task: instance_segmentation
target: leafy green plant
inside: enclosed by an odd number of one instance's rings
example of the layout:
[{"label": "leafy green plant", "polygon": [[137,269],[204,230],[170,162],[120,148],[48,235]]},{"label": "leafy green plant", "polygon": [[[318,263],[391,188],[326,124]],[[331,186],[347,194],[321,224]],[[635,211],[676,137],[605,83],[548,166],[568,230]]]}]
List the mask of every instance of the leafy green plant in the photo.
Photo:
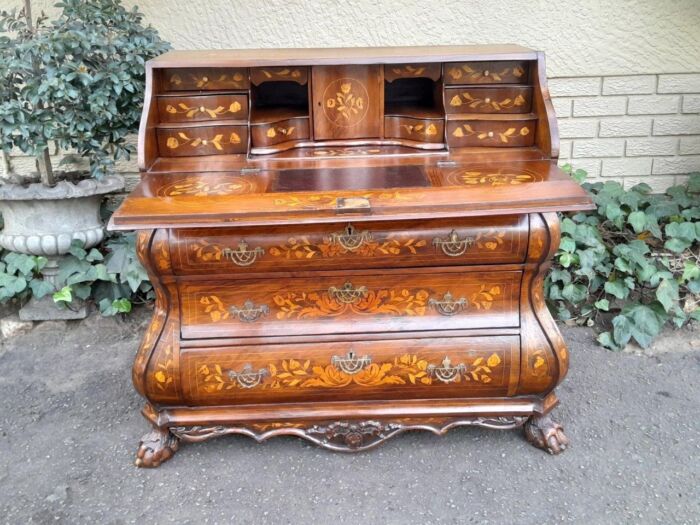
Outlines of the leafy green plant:
[{"label": "leafy green plant", "polygon": [[129,157],[132,148],[125,141],[127,135],[136,129],[140,116],[145,80],[144,66],[145,61],[166,51],[170,46],[160,39],[155,29],[142,26],[143,15],[135,8],[129,11],[124,8],[119,0],[64,0],[54,5],[62,11],[57,19],[50,22],[43,12],[36,20],[32,17],[30,0],[25,0],[22,11],[0,11],[0,42],[0,138],[0,147],[6,152],[15,147],[36,157],[42,181],[49,186],[56,184],[48,148],[52,142],[63,151],[74,151],[89,160],[91,174],[99,178],[110,170],[116,160]]},{"label": "leafy green plant", "polygon": [[[619,182],[583,183],[583,187],[590,193],[597,207],[596,212],[572,214],[563,218],[561,225],[562,236],[555,264],[545,283],[545,292],[550,308],[560,320],[570,323],[600,326],[609,323],[610,329],[600,333],[598,340],[604,347],[621,350],[631,339],[646,348],[668,322],[680,328],[690,319],[700,320],[700,256],[699,252],[700,230],[700,174],[691,174],[686,184],[671,187],[663,194],[654,194],[647,184],[639,184],[626,191]],[[585,179],[586,172],[564,167],[580,183]]]},{"label": "leafy green plant", "polygon": [[15,298],[23,301],[33,294],[37,299],[51,293],[55,302],[67,308],[74,308],[78,300],[93,300],[103,315],[113,315],[119,313],[130,313],[133,302],[145,302],[153,299],[153,291],[145,270],[136,258],[134,234],[117,234],[110,238],[99,248],[85,250],[80,242],[73,242],[70,253],[61,259],[58,265],[55,286],[46,279],[42,273],[47,263],[47,258],[5,251],[0,259],[0,303]]}]

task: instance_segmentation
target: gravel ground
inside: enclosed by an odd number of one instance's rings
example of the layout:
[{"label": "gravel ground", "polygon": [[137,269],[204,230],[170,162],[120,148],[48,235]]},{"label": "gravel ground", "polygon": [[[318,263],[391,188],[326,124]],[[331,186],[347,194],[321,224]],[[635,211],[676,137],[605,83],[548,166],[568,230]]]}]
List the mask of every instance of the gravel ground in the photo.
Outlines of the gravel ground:
[{"label": "gravel ground", "polygon": [[571,372],[559,391],[562,404],[555,412],[573,444],[562,456],[549,456],[525,443],[520,431],[492,431],[474,428],[455,429],[442,439],[427,433],[407,433],[370,452],[353,455],[329,453],[295,438],[279,438],[260,445],[245,437],[228,437],[196,445],[183,445],[173,460],[152,471],[132,466],[138,439],[148,428],[138,411],[142,402],[130,384],[130,365],[149,313],[142,309],[126,321],[93,317],[81,322],[39,324],[30,333],[0,342],[0,521],[8,523],[304,523],[498,523],[537,524],[562,522],[588,524],[652,523],[700,523],[700,331],[675,331],[651,353],[613,353],[596,347],[591,330],[565,329],[571,352]]}]

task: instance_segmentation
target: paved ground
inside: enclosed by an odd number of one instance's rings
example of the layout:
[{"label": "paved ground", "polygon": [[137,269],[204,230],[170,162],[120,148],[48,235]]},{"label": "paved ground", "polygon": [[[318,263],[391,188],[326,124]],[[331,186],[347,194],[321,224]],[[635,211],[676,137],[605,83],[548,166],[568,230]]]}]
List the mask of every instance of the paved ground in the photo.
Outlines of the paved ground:
[{"label": "paved ground", "polygon": [[198,445],[184,445],[172,461],[153,471],[132,467],[137,440],[148,429],[138,412],[141,401],[130,385],[129,367],[148,313],[142,311],[126,322],[94,317],[78,324],[39,324],[31,333],[1,342],[0,363],[0,522],[12,523],[313,523],[317,525],[348,523],[491,523],[544,524],[557,522],[591,524],[650,523],[700,523],[700,332],[682,331],[672,334],[672,343],[653,355],[608,352],[595,346],[590,330],[568,329],[564,332],[571,349],[572,371],[560,391],[562,405],[556,411],[573,444],[562,456],[552,457],[526,444],[519,431],[492,431],[470,428],[456,429],[442,439],[426,433],[404,434],[372,452],[356,455],[330,454],[295,438],[279,438],[260,446],[245,437],[229,437]]}]

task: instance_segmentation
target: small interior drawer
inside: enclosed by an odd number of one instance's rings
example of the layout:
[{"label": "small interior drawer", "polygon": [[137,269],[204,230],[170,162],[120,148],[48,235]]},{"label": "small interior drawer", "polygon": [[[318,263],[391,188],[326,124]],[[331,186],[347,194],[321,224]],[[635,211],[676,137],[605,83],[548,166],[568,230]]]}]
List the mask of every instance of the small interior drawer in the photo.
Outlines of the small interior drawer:
[{"label": "small interior drawer", "polygon": [[520,84],[527,83],[529,78],[528,62],[524,61],[490,61],[488,62],[464,62],[446,63],[444,66],[444,80],[445,84]]},{"label": "small interior drawer", "polygon": [[394,80],[406,78],[428,78],[434,81],[440,80],[441,72],[441,63],[419,63],[417,64],[388,64],[384,66],[384,79],[388,82],[393,82]]},{"label": "small interior drawer", "polygon": [[450,147],[528,147],[534,144],[536,124],[536,118],[531,119],[505,120],[447,120],[447,140]]},{"label": "small interior drawer", "polygon": [[445,113],[450,114],[497,113],[506,114],[529,113],[532,105],[532,86],[501,86],[497,87],[483,86],[464,86],[460,87],[445,87]]},{"label": "small interior drawer", "polygon": [[433,143],[442,143],[444,139],[444,121],[435,119],[418,119],[409,117],[393,116],[387,116],[385,119],[385,138],[391,138],[404,139],[422,142]]},{"label": "small interior drawer", "polygon": [[244,153],[247,149],[247,125],[223,125],[221,126],[203,126],[168,128],[157,128],[157,136],[160,155],[164,157],[191,156]]},{"label": "small interior drawer", "polygon": [[165,68],[162,71],[163,90],[169,91],[212,90],[239,90],[248,89],[249,85],[248,72],[246,68]]},{"label": "small interior drawer", "polygon": [[251,126],[251,142],[253,147],[258,147],[269,146],[295,140],[305,139],[309,139],[309,118],[298,117],[267,124],[259,124]]},{"label": "small interior drawer", "polygon": [[161,123],[207,121],[234,119],[246,120],[248,116],[248,97],[244,94],[229,94],[196,95],[190,96],[158,96],[159,119]]},{"label": "small interior drawer", "polygon": [[284,81],[295,82],[303,85],[308,83],[308,67],[290,66],[284,66],[282,67],[265,67],[251,68],[250,73],[251,83],[256,86],[266,82]]}]

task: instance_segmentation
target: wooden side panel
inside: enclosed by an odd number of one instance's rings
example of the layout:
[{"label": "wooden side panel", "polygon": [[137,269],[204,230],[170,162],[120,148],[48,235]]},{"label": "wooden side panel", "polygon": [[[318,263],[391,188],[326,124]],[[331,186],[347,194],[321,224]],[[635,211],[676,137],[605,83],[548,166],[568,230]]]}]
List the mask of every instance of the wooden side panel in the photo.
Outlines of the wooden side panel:
[{"label": "wooden side panel", "polygon": [[498,327],[515,327],[519,326],[518,299],[521,275],[519,271],[447,273],[409,273],[396,271],[381,274],[284,279],[260,279],[208,282],[186,282],[180,285],[182,312],[182,336],[187,339],[222,337],[281,337],[292,335],[440,330]]},{"label": "wooden side panel", "polygon": [[316,140],[367,138],[378,138],[382,136],[383,96],[383,87],[382,68],[378,65],[369,65],[365,66],[318,66],[312,68],[312,90],[314,130],[314,136]]},{"label": "wooden side panel", "polygon": [[183,352],[182,380],[185,387],[185,402],[194,405],[220,405],[306,401],[438,398],[457,397],[461,398],[504,395],[517,383],[519,363],[519,336],[496,336],[492,337],[475,337],[322,343],[316,344],[289,344],[239,347],[235,353],[226,348],[192,349]]},{"label": "wooden side panel", "polygon": [[522,322],[521,327],[522,349],[521,381],[518,391],[518,395],[533,394],[544,394],[551,391],[566,375],[568,368],[568,351],[561,335],[545,304],[543,294],[543,281],[553,256],[559,245],[559,220],[555,213],[530,215],[531,230],[528,254],[528,268],[524,274],[520,300]]}]

